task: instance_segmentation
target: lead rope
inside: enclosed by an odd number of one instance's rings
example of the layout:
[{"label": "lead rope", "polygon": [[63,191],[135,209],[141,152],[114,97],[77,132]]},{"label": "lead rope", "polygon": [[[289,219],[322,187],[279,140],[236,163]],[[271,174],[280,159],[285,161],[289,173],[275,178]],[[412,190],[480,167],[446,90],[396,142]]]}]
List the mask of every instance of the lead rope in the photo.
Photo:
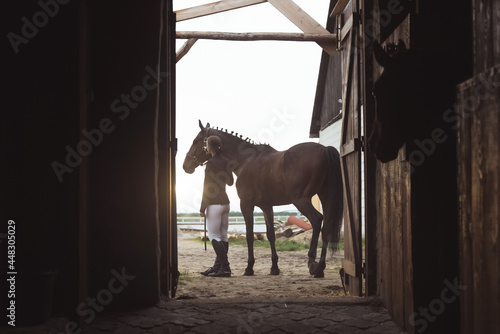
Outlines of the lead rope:
[{"label": "lead rope", "polygon": [[204,246],[206,252],[207,250],[207,235],[206,224],[207,220],[206,215],[205,213],[204,220]]},{"label": "lead rope", "polygon": [[[207,221],[206,214],[205,212],[204,221],[204,246],[206,252],[207,250],[207,232],[206,225]],[[205,146],[206,146],[210,128],[208,127],[207,126],[204,142],[205,140]],[[205,163],[206,165],[206,162]]]}]

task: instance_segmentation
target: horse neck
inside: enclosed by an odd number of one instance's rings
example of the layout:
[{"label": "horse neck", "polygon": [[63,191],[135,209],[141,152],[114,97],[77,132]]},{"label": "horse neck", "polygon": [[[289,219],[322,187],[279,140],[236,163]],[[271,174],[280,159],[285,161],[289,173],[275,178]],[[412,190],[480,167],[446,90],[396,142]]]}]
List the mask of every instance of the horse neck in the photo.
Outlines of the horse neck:
[{"label": "horse neck", "polygon": [[223,155],[236,165],[234,171],[237,176],[240,170],[247,164],[261,154],[269,152],[274,151],[274,149],[267,145],[256,145],[230,134],[217,129],[215,134],[221,138],[222,143]]}]

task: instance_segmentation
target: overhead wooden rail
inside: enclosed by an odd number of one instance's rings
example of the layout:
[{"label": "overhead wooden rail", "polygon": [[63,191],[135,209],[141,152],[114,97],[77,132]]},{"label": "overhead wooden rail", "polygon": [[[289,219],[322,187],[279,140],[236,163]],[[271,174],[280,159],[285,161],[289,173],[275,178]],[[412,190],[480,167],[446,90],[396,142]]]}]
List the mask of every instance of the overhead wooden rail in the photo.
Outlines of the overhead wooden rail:
[{"label": "overhead wooden rail", "polygon": [[218,32],[183,31],[176,31],[176,38],[181,39],[199,39],[222,40],[245,41],[273,40],[278,41],[308,41],[332,43],[336,43],[337,39],[336,34],[314,34],[292,33],[272,33],[268,32],[250,33],[240,33]]},{"label": "overhead wooden rail", "polygon": [[282,41],[313,41],[320,45],[328,54],[333,55],[337,50],[337,35],[331,33],[323,27],[291,0],[224,0],[216,2],[202,5],[176,11],[176,21],[178,22],[205,16],[267,2],[272,5],[300,29],[304,33],[234,33],[212,32],[194,32],[178,31],[176,35],[176,39],[189,39],[177,54],[177,61],[189,51],[196,39],[247,41],[269,40]]}]

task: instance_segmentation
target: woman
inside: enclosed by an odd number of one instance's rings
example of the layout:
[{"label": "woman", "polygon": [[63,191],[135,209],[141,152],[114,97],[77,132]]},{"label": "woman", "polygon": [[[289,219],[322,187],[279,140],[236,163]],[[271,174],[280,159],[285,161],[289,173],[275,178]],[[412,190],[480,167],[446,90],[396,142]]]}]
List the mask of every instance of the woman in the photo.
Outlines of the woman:
[{"label": "woman", "polygon": [[227,234],[228,228],[229,206],[229,201],[225,188],[226,184],[230,186],[234,183],[232,172],[229,166],[229,160],[222,155],[221,140],[218,136],[209,136],[206,142],[206,149],[212,156],[207,162],[206,166],[202,201],[200,211],[201,217],[206,217],[209,236],[216,254],[216,260],[212,267],[201,273],[202,275],[214,277],[231,277],[231,272],[227,256],[229,244]]}]

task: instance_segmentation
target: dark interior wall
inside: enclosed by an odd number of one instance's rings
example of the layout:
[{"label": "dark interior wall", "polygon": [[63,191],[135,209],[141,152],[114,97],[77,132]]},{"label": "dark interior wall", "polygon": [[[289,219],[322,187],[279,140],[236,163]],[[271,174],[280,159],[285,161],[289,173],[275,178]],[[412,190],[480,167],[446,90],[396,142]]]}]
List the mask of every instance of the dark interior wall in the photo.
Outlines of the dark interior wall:
[{"label": "dark interior wall", "polygon": [[499,116],[500,94],[500,30],[498,29],[500,13],[500,2],[491,0],[474,0],[474,76],[457,87],[459,101],[458,110],[458,151],[459,169],[458,173],[460,216],[460,280],[462,285],[467,286],[460,299],[462,317],[462,333],[491,333],[500,331],[500,319],[497,314],[500,307],[500,258],[499,235],[500,209],[499,188],[500,180],[499,165],[500,159]]},{"label": "dark interior wall", "polygon": [[500,307],[500,251],[499,242],[500,198],[499,190],[500,178],[499,168],[500,162],[500,139],[499,135],[500,121],[499,113],[500,97],[500,88],[488,85],[500,82],[500,66],[497,65],[458,86],[460,119],[458,135],[460,221],[460,283],[467,287],[461,294],[462,333],[492,333],[500,331],[500,319],[497,314]]},{"label": "dark interior wall", "polygon": [[[375,171],[374,176],[376,181],[375,190],[376,201],[375,206],[377,226],[376,234],[377,256],[377,280],[378,294],[392,315],[395,322],[403,329],[410,333],[414,330],[408,320],[414,311],[412,243],[412,220],[411,211],[412,187],[410,170],[411,166],[406,158],[407,150],[405,146],[399,150],[399,155],[395,160],[385,163],[377,161],[374,165]],[[389,1],[375,1],[373,22],[375,39],[385,44],[392,43],[398,43],[401,39],[408,47],[410,44],[410,29],[412,8],[405,2],[400,2],[397,11],[388,6]],[[372,82],[376,81],[384,69],[375,60],[368,59],[373,62],[372,72],[373,78]],[[367,100],[367,113],[373,112],[374,106],[370,107],[370,100]],[[388,15],[389,7],[393,14]]]},{"label": "dark interior wall", "polygon": [[[157,81],[164,82],[168,74],[157,70],[159,55],[159,41],[161,1],[85,1],[49,0],[42,1],[1,2],[2,54],[2,94],[0,120],[1,234],[6,233],[8,219],[16,221],[16,271],[24,273],[57,270],[54,293],[53,314],[63,314],[76,320],[81,314],[77,309],[81,301],[106,289],[114,276],[129,279],[123,291],[115,294],[106,309],[155,302],[159,299],[159,238],[156,214],[155,162],[165,163],[154,148],[154,135]],[[1,260],[0,265],[3,292],[7,261]],[[158,129],[160,139],[168,131],[164,125]],[[166,101],[165,94],[160,92],[159,100]],[[162,111],[172,107],[163,102]],[[7,253],[2,239],[2,255]],[[160,148],[165,153],[165,141]],[[87,247],[87,253],[78,254]],[[29,300],[36,296],[25,296]]]},{"label": "dark interior wall", "polygon": [[[394,16],[386,25],[387,15],[379,17],[380,41],[395,42],[402,38],[410,49],[419,49],[434,59],[428,68],[427,80],[439,81],[442,91],[439,99],[430,107],[434,116],[429,118],[426,126],[421,127],[418,137],[406,143],[403,156],[386,164],[377,164],[378,245],[379,259],[379,292],[398,322],[403,323],[407,331],[434,333],[455,333],[459,331],[459,302],[447,303],[437,316],[422,313],[431,307],[435,310],[443,292],[458,279],[458,265],[457,174],[456,144],[453,123],[443,117],[444,113],[455,104],[455,86],[472,74],[472,12],[471,1],[400,1],[411,15],[406,18]],[[444,142],[429,144],[425,150],[416,141],[428,143],[435,128],[443,129],[448,137]],[[378,2],[380,12],[388,9],[390,1],[382,0]],[[418,151],[424,158],[417,162],[413,158]],[[376,78],[380,70],[376,63],[374,74]],[[407,304],[408,298],[412,299],[413,306]],[[409,210],[405,210],[409,205],[403,201],[411,201]],[[399,191],[402,197],[395,196]],[[413,291],[407,291],[408,285]]]},{"label": "dark interior wall", "polygon": [[500,64],[500,32],[498,28],[498,23],[500,19],[500,3],[495,0],[473,0],[474,4],[474,75],[478,75],[488,70],[492,67]]},{"label": "dark interior wall", "polygon": [[[159,300],[159,256],[158,223],[156,216],[155,179],[154,122],[156,103],[156,79],[155,74],[158,62],[160,19],[160,1],[91,1],[89,21],[90,29],[89,60],[89,101],[88,129],[102,129],[102,138],[88,159],[89,247],[90,295],[106,287],[112,276],[112,270],[125,271],[127,275],[135,276],[123,291],[115,296],[111,307],[142,303],[151,303]],[[160,82],[165,80],[164,72],[160,77]]]},{"label": "dark interior wall", "polygon": [[[0,202],[0,233],[6,233],[8,218],[16,221],[16,271],[30,273],[54,269],[58,271],[55,284],[54,309],[56,313],[76,307],[77,303],[78,270],[78,167],[59,180],[52,166],[54,161],[64,164],[66,157],[65,145],[74,147],[77,143],[79,110],[78,89],[78,3],[74,1],[43,7],[36,1],[5,1],[1,3],[2,63],[2,94],[0,111],[0,145],[1,149],[0,168],[1,181]],[[2,258],[0,265],[3,283],[6,259]],[[2,247],[2,257],[7,254]]]},{"label": "dark interior wall", "polygon": [[[470,0],[458,1],[420,1],[418,12],[414,14],[411,35],[411,47],[425,50],[435,58],[429,69],[430,80],[438,80],[442,88],[440,100],[435,102],[437,117],[422,131],[420,136],[407,145],[408,152],[423,152],[424,160],[417,165],[413,160],[412,186],[412,223],[415,309],[416,311],[436,305],[436,300],[441,300],[445,305],[443,310],[430,316],[431,321],[421,314],[416,317],[415,330],[425,330],[429,332],[458,332],[460,327],[459,316],[459,302],[445,303],[442,299],[442,291],[449,291],[449,286],[458,280],[458,213],[456,135],[454,124],[444,114],[456,104],[456,85],[472,76],[472,5]],[[447,139],[443,142],[431,142],[432,133],[436,128],[443,130]],[[425,148],[416,142],[427,143]]]}]

